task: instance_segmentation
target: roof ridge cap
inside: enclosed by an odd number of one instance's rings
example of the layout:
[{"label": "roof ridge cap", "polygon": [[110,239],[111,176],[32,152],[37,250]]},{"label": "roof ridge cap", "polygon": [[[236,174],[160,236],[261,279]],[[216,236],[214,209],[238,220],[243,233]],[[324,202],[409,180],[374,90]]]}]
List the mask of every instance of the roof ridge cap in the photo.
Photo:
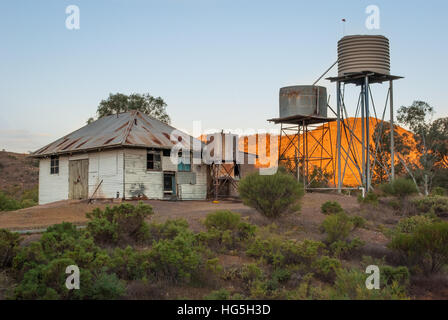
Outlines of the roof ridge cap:
[{"label": "roof ridge cap", "polygon": [[132,110],[134,111],[130,111],[130,123],[129,123],[122,140],[120,144],[122,146],[124,145],[131,131],[138,112],[140,112],[137,110]]}]

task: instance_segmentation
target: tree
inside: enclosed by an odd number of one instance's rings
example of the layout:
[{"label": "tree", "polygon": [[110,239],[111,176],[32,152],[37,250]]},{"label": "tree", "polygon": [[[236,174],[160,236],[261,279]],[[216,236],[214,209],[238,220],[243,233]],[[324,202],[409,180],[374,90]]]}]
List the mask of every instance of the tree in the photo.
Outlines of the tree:
[{"label": "tree", "polygon": [[408,107],[402,106],[398,111],[398,121],[410,128],[414,135],[419,156],[419,165],[413,167],[414,175],[424,183],[425,194],[428,195],[435,175],[443,169],[447,167],[448,163],[448,118],[443,118],[432,121],[432,117],[434,113],[433,108],[428,103],[421,101],[414,101],[412,105]]},{"label": "tree", "polygon": [[[372,173],[372,181],[376,184],[380,184],[387,181],[390,173],[391,157],[390,133],[391,127],[389,122],[382,121],[376,125],[374,131],[374,144],[369,146],[371,155],[376,155],[376,163],[371,163]],[[400,155],[405,157],[409,155],[412,148],[409,142],[409,137],[407,133],[400,134],[397,130],[397,126],[394,124],[394,141],[395,151]],[[394,159],[395,167],[395,173],[399,175],[406,175],[406,170],[400,161],[399,161],[397,153]]]},{"label": "tree", "polygon": [[121,94],[120,92],[115,94],[110,94],[108,99],[101,101],[98,107],[97,112],[99,118],[113,114],[135,110],[140,111],[161,121],[168,124],[170,123],[170,118],[166,111],[166,107],[167,105],[161,97],[155,98],[148,93],[142,94],[138,94],[134,93],[130,95]]}]

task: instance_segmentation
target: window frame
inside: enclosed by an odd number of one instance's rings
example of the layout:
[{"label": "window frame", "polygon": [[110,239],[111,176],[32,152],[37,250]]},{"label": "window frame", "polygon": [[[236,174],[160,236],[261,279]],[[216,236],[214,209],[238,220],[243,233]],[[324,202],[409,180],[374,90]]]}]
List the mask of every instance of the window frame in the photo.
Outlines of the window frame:
[{"label": "window frame", "polygon": [[[161,152],[160,150],[148,149],[147,148],[146,159],[146,171],[162,171],[162,157]],[[152,155],[152,159],[150,162],[149,156]],[[151,169],[149,165],[151,163],[152,163],[152,167]],[[157,168],[156,163],[159,163],[159,165]]]},{"label": "window frame", "polygon": [[59,166],[60,161],[59,156],[55,155],[51,155],[53,156],[50,156],[50,175],[58,175],[59,173]]}]

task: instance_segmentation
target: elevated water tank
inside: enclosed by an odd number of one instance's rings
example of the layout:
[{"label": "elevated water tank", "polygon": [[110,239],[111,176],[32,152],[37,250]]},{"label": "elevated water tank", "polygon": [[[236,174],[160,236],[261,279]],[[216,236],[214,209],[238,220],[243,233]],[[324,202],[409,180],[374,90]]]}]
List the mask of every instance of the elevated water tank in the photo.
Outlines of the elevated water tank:
[{"label": "elevated water tank", "polygon": [[353,35],[343,37],[338,43],[338,72],[339,76],[344,76],[350,74],[365,72],[373,72],[386,75],[390,75],[390,54],[389,41],[386,37],[378,35]]},{"label": "elevated water tank", "polygon": [[327,117],[327,92],[325,87],[305,85],[303,86],[293,86],[281,88],[279,96],[280,118],[283,118],[295,116],[310,116]]}]

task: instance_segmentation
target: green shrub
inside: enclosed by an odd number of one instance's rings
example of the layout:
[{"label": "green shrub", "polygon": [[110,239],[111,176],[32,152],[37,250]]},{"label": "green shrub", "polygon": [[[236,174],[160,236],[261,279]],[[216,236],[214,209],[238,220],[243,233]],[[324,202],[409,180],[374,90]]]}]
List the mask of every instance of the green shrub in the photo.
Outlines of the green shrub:
[{"label": "green shrub", "polygon": [[20,202],[21,209],[22,208],[27,208],[32,207],[37,205],[37,202],[34,201],[30,199],[25,199]]},{"label": "green shrub", "polygon": [[65,285],[66,278],[67,276],[65,272],[67,266],[76,264],[73,260],[64,258],[53,259],[48,265],[41,264],[25,273],[23,279],[15,289],[14,294],[14,299],[24,299],[28,300],[33,299],[67,299],[71,297],[73,292],[78,290],[68,290]]},{"label": "green shrub", "polygon": [[340,204],[336,201],[328,201],[321,205],[321,212],[324,214],[333,214],[341,212],[343,212],[343,210]]},{"label": "green shrub", "polygon": [[366,220],[363,217],[359,216],[353,216],[352,218],[351,216],[351,221],[353,224],[354,228],[365,228],[366,224]]},{"label": "green shrub", "polygon": [[86,215],[90,220],[87,225],[87,229],[92,235],[97,243],[105,244],[110,243],[122,245],[132,242],[141,242],[149,238],[149,228],[144,219],[153,214],[152,207],[141,202],[136,206],[129,204],[122,204],[112,207],[107,207],[103,210],[97,208]]},{"label": "green shrub", "polygon": [[321,225],[322,230],[327,234],[326,241],[328,243],[332,243],[339,240],[346,240],[350,233],[353,229],[354,225],[349,216],[343,212],[328,216]]},{"label": "green shrub", "polygon": [[237,248],[243,245],[244,240],[250,239],[254,237],[256,229],[256,226],[245,222],[242,222],[239,214],[231,212],[227,210],[222,210],[209,214],[208,214],[204,222],[205,225],[208,231],[197,234],[197,238],[199,242],[204,243],[208,246],[217,249],[228,250]]},{"label": "green shrub", "polygon": [[425,273],[435,273],[441,270],[448,262],[448,222],[441,222],[439,223],[425,224],[421,225],[412,232],[410,233],[398,233],[394,235],[388,247],[398,252],[404,260],[407,265],[420,267]]},{"label": "green shrub", "polygon": [[354,269],[349,270],[343,269],[339,269],[333,286],[331,290],[330,298],[338,300],[344,300],[348,299],[355,300],[397,300],[408,299],[406,288],[401,285],[398,281],[394,281],[389,285],[383,286],[378,290],[374,289],[368,290],[365,283],[368,276],[367,274],[360,270]]},{"label": "green shrub", "polygon": [[221,289],[213,291],[209,294],[204,297],[205,300],[229,300],[230,298],[230,293],[227,289],[221,288]]},{"label": "green shrub", "polygon": [[330,249],[331,253],[336,257],[341,258],[346,258],[353,255],[353,253],[354,253],[365,245],[365,242],[361,240],[358,238],[354,238],[354,239],[350,241],[344,240],[339,240],[332,243],[331,242]]},{"label": "green shrub", "polygon": [[305,240],[302,242],[297,242],[289,240],[283,240],[276,238],[267,239],[265,240],[258,238],[249,245],[246,254],[249,256],[257,258],[261,258],[267,263],[280,268],[289,265],[301,264],[305,266],[310,266],[324,251],[325,245],[321,242],[310,240]]},{"label": "green shrub", "polygon": [[386,286],[391,285],[395,282],[403,286],[407,286],[408,285],[410,276],[408,268],[404,266],[395,267],[389,266],[383,266],[381,267],[380,268],[380,280],[383,286]]},{"label": "green shrub", "polygon": [[411,195],[418,193],[417,187],[413,181],[409,179],[399,178],[397,178],[392,182],[388,184],[381,185],[380,187],[383,192],[388,195],[395,196],[399,198],[403,199]]},{"label": "green shrub", "polygon": [[121,298],[126,292],[124,282],[118,278],[117,275],[113,274],[102,273],[93,283],[86,294],[89,299],[100,300],[113,300]]},{"label": "green shrub", "polygon": [[248,283],[252,282],[253,281],[258,280],[263,278],[263,272],[256,264],[250,263],[252,264],[247,264],[242,267],[241,274],[241,278]]},{"label": "green shrub", "polygon": [[434,221],[433,219],[427,216],[413,216],[411,217],[405,218],[400,220],[395,228],[395,231],[399,233],[410,233],[414,232],[417,228],[423,225],[428,225],[433,223]]},{"label": "green shrub", "polygon": [[359,194],[357,199],[359,203],[364,204],[368,204],[372,205],[377,206],[379,202],[378,199],[378,195],[373,192],[368,192],[363,198],[361,194]]},{"label": "green shrub", "polygon": [[21,209],[21,207],[20,202],[0,191],[0,211],[12,211],[16,210]]},{"label": "green shrub", "polygon": [[257,173],[248,176],[242,179],[239,183],[239,193],[244,203],[250,207],[254,208],[264,216],[270,219],[274,219],[278,217],[283,213],[293,210],[297,210],[300,198],[304,195],[303,185],[298,182],[293,176],[279,171],[273,175],[261,175]]},{"label": "green shrub", "polygon": [[337,271],[341,268],[341,264],[340,260],[326,256],[322,256],[314,262],[312,266],[317,276],[326,281],[332,281],[335,279]]},{"label": "green shrub", "polygon": [[150,260],[150,269],[155,273],[156,277],[169,280],[175,282],[181,281],[189,282],[193,276],[199,274],[202,261],[202,257],[195,243],[195,238],[193,234],[183,233],[178,235],[172,240],[165,239],[154,243],[150,253],[149,262]]},{"label": "green shrub", "polygon": [[414,200],[413,203],[417,208],[417,209],[423,213],[434,214],[440,217],[448,216],[448,197],[441,196],[435,195],[437,196],[432,196]]},{"label": "green shrub", "polygon": [[29,189],[23,192],[21,199],[22,202],[26,201],[26,203],[34,203],[34,205],[37,205],[38,201],[38,186],[37,185],[36,187]]},{"label": "green shrub", "polygon": [[235,230],[240,222],[241,218],[239,214],[230,212],[229,210],[219,210],[207,215],[206,220],[205,218],[204,225],[209,229],[214,228],[221,231],[230,230]]},{"label": "green shrub", "polygon": [[115,273],[122,279],[129,280],[139,280],[147,278],[150,274],[150,251],[138,251],[129,246],[124,249],[118,248],[114,250],[111,256],[110,269]]},{"label": "green shrub", "polygon": [[20,242],[20,237],[18,233],[13,233],[5,229],[0,229],[0,269],[7,268],[12,266],[12,262],[17,253],[19,249],[18,247]]},{"label": "green shrub", "polygon": [[433,188],[433,189],[431,193],[432,196],[446,196],[446,189],[442,187],[437,187]]},{"label": "green shrub", "polygon": [[188,232],[188,226],[189,228],[188,222],[184,219],[178,219],[174,220],[167,220],[166,222],[158,224],[156,223],[152,223],[148,225],[149,233],[149,240],[153,240],[157,241],[161,239],[173,239],[179,234],[184,232]]}]

